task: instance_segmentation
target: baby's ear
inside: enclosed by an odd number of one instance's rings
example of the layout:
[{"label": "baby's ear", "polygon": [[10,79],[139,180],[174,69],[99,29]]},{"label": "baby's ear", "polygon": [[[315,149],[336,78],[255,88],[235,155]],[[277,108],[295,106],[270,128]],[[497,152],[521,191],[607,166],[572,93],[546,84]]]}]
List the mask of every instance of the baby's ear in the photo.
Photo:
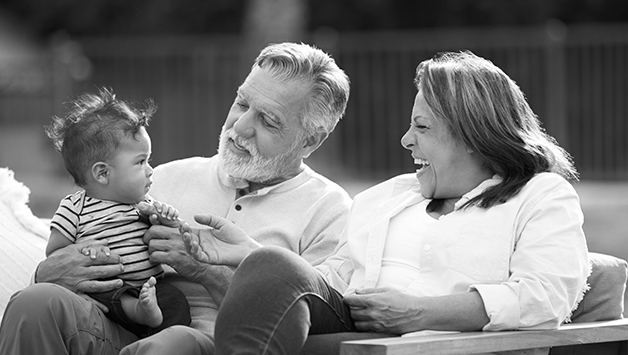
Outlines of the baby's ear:
[{"label": "baby's ear", "polygon": [[98,162],[94,164],[93,165],[91,171],[92,176],[94,180],[101,184],[105,185],[108,183],[109,175],[109,167],[107,163],[102,162]]}]

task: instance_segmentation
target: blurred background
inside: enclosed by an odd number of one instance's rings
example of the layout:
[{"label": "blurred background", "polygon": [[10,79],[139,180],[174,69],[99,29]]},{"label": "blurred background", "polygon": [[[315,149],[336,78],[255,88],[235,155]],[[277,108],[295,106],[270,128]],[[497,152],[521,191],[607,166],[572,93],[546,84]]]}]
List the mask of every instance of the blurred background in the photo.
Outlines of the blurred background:
[{"label": "blurred background", "polygon": [[219,132],[239,84],[244,80],[258,51],[270,42],[293,41],[311,43],[330,53],[351,78],[352,88],[346,115],[325,144],[306,163],[343,185],[352,195],[385,178],[415,170],[411,157],[398,143],[407,126],[415,92],[413,81],[415,65],[442,50],[470,50],[491,60],[518,82],[547,131],[572,153],[582,180],[574,185],[580,194],[585,215],[585,230],[591,250],[628,258],[628,139],[628,0],[298,0],[54,0],[0,0],[0,166],[10,168],[31,190],[30,206],[37,216],[50,217],[62,197],[75,189],[58,156],[42,130],[53,114],[63,114],[64,103],[84,92],[110,86],[122,99],[141,102],[151,97],[160,107],[149,129],[153,142],[153,165],[194,155],[215,155]]}]

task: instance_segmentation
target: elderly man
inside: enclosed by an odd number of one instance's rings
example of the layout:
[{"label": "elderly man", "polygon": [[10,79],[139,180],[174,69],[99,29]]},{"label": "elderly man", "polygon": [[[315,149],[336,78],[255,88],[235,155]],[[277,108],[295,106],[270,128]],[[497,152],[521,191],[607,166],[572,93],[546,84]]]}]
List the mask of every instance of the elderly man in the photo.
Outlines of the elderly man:
[{"label": "elderly man", "polygon": [[[264,245],[276,245],[292,250],[314,265],[321,263],[334,249],[347,219],[351,200],[342,188],[309,168],[302,162],[324,142],[344,113],[349,95],[349,79],[330,56],[320,50],[304,44],[283,43],[269,46],[261,51],[244,83],[240,86],[222,129],[218,154],[210,158],[196,157],[168,163],[155,169],[151,196],[178,208],[182,219],[195,226],[194,214],[210,213],[225,217],[239,226],[252,238]],[[8,305],[0,331],[0,354],[64,353],[75,354],[156,354],[163,353],[208,354],[213,351],[213,329],[218,307],[234,272],[230,268],[197,263],[185,250],[178,230],[154,224],[146,234],[152,261],[169,265],[172,269],[161,282],[171,282],[185,293],[191,306],[192,327],[173,327],[141,340],[105,317],[101,306],[76,294],[120,288],[121,281],[115,278],[122,270],[116,254],[94,260],[80,254],[80,246],[72,245],[54,254],[38,266],[35,284],[16,294]]]}]

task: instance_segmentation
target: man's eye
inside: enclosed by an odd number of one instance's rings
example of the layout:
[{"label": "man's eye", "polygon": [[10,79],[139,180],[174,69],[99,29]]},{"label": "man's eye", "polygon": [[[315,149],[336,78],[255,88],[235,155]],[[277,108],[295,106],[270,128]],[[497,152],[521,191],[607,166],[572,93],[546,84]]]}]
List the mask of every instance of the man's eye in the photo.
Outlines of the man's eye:
[{"label": "man's eye", "polygon": [[237,107],[243,110],[247,110],[249,108],[248,104],[244,103],[245,102],[240,102],[236,101],[235,104]]},{"label": "man's eye", "polygon": [[261,118],[262,124],[267,127],[272,128],[277,128],[277,125],[275,121],[269,117],[265,115],[262,115]]}]

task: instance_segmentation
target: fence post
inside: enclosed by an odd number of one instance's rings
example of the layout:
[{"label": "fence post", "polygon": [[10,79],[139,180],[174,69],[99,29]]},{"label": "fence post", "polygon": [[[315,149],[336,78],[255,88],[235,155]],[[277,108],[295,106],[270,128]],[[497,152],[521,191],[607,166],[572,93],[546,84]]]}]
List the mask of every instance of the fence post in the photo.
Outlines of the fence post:
[{"label": "fence post", "polygon": [[550,19],[545,25],[547,72],[546,80],[547,86],[547,91],[546,110],[548,117],[546,126],[548,133],[555,137],[561,146],[568,149],[569,145],[567,126],[566,107],[566,102],[565,64],[565,41],[568,34],[566,25],[558,19]]}]

